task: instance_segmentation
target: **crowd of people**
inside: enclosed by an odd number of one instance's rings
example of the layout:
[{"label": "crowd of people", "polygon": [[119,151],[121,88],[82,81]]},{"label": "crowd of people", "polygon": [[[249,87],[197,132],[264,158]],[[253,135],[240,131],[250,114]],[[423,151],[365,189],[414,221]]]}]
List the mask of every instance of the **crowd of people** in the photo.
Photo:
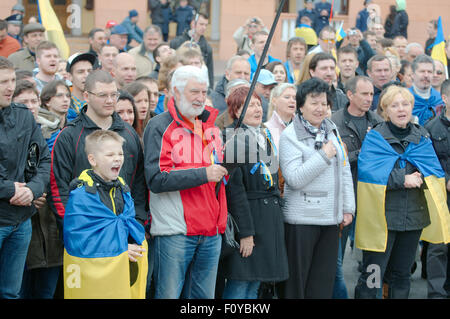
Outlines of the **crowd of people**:
[{"label": "crowd of people", "polygon": [[[20,28],[25,8],[16,4],[7,19],[0,21],[0,298],[162,298],[167,299],[348,298],[352,289],[356,298],[408,298],[419,251],[429,298],[449,298],[450,292],[448,245],[450,241],[449,190],[450,82],[446,65],[430,57],[437,30],[437,20],[430,20],[426,45],[408,41],[406,0],[398,0],[384,24],[372,0],[364,0],[364,7],[343,39],[337,37],[337,31],[330,25],[331,5],[327,0],[304,0],[305,8],[298,13],[296,35],[287,42],[285,57],[273,57],[269,49],[257,78],[253,79],[270,34],[260,17],[251,17],[232,35],[238,50],[227,62],[224,74],[215,78],[212,48],[205,35],[210,17],[193,1],[182,0],[174,7],[170,0],[149,0],[152,24],[142,30],[137,27],[138,13],[132,9],[122,24],[110,20],[105,27],[89,31],[89,49],[62,60],[57,45],[45,39],[45,27],[33,19]],[[350,287],[343,276],[344,254],[349,248],[362,251],[357,287]],[[169,41],[169,22],[177,21],[177,35]],[[379,278],[373,283],[374,266],[378,268]],[[251,81],[257,81],[251,93]]]}]

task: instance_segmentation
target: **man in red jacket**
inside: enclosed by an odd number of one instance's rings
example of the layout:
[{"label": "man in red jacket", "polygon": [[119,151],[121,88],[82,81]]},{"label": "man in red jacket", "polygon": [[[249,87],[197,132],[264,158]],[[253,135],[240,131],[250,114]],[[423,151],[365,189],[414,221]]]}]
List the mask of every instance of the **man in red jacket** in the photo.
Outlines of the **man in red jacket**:
[{"label": "man in red jacket", "polygon": [[[222,158],[222,141],[220,137],[220,130],[213,125],[219,111],[205,105],[208,78],[200,69],[192,66],[182,66],[174,72],[172,80],[173,99],[168,102],[168,111],[153,118],[149,123],[144,134],[145,177],[150,193],[150,208],[152,220],[150,232],[154,240],[155,265],[154,263],[155,298],[171,299],[178,298],[214,298],[216,277],[221,247],[221,234],[225,231],[227,216],[225,188],[222,182],[224,175],[228,174],[225,168],[217,164]],[[216,183],[221,184],[216,195]]]}]

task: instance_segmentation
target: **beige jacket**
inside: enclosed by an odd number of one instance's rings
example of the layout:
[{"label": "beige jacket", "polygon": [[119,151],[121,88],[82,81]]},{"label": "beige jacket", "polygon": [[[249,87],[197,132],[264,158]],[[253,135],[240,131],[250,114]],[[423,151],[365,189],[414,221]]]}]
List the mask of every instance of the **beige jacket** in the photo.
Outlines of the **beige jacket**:
[{"label": "beige jacket", "polygon": [[31,55],[30,50],[29,52],[28,48],[23,48],[23,49],[9,55],[8,60],[9,60],[14,64],[14,68],[17,70],[26,70],[32,72],[36,68],[35,61],[35,57]]},{"label": "beige jacket", "polygon": [[149,76],[150,74],[154,69],[155,63],[151,61],[149,57],[145,54],[145,55],[141,54],[143,44],[140,44],[140,45],[128,51],[128,53],[134,56],[136,62],[137,72],[137,77],[144,76]]}]

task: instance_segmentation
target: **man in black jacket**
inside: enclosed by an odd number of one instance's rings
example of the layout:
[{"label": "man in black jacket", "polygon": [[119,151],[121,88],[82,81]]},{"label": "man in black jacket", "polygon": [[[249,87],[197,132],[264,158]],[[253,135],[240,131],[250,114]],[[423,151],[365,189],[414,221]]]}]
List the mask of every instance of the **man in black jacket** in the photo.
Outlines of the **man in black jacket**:
[{"label": "man in black jacket", "polygon": [[76,119],[69,123],[58,136],[53,147],[50,178],[51,194],[48,199],[50,207],[56,215],[61,227],[70,190],[69,184],[72,180],[80,175],[82,171],[90,167],[84,148],[86,136],[98,129],[111,130],[122,136],[126,141],[123,146],[125,159],[120,175],[130,187],[132,196],[134,200],[136,209],[136,219],[143,224],[147,220],[146,203],[147,191],[144,178],[143,159],[143,152],[139,137],[133,128],[128,124],[121,120],[120,116],[114,111],[119,95],[115,81],[108,72],[97,70],[89,74],[86,80],[84,96],[87,103]]},{"label": "man in black jacket", "polygon": [[32,201],[42,196],[49,181],[50,163],[50,155],[47,144],[42,136],[41,131],[27,107],[21,104],[11,103],[16,83],[14,65],[5,58],[0,57],[0,279],[0,299],[11,298],[18,298],[22,282],[22,278],[31,235],[31,217],[36,211]]},{"label": "man in black jacket", "polygon": [[213,55],[213,51],[211,47],[204,36],[208,23],[209,18],[206,14],[202,13],[198,13],[191,22],[191,29],[186,31],[181,35],[173,39],[170,43],[170,47],[176,50],[185,42],[191,40],[195,42],[199,45],[203,55],[203,59],[208,69],[209,87],[212,88],[214,87],[214,70]]},{"label": "man in black jacket", "polygon": [[[450,110],[449,106],[450,96],[450,80],[445,80],[441,87],[441,95],[446,105],[446,112],[442,112],[440,116],[436,117],[425,124],[425,128],[429,131],[433,144],[435,150],[442,167],[445,172],[445,179],[447,191],[447,204],[450,208],[450,130]],[[428,298],[448,298],[450,295],[450,280],[448,275],[450,271],[449,269],[450,265],[448,250],[449,250],[449,244],[435,244],[429,243],[428,245],[426,262],[427,274]]]}]

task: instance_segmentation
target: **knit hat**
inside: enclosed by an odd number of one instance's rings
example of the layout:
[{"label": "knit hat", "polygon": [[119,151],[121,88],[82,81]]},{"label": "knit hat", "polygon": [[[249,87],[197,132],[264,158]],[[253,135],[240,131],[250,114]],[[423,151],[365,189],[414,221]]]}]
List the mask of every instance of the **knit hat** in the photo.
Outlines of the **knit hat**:
[{"label": "knit hat", "polygon": [[137,10],[133,9],[134,10],[130,10],[129,13],[129,17],[131,18],[137,16],[138,16],[138,14]]}]

